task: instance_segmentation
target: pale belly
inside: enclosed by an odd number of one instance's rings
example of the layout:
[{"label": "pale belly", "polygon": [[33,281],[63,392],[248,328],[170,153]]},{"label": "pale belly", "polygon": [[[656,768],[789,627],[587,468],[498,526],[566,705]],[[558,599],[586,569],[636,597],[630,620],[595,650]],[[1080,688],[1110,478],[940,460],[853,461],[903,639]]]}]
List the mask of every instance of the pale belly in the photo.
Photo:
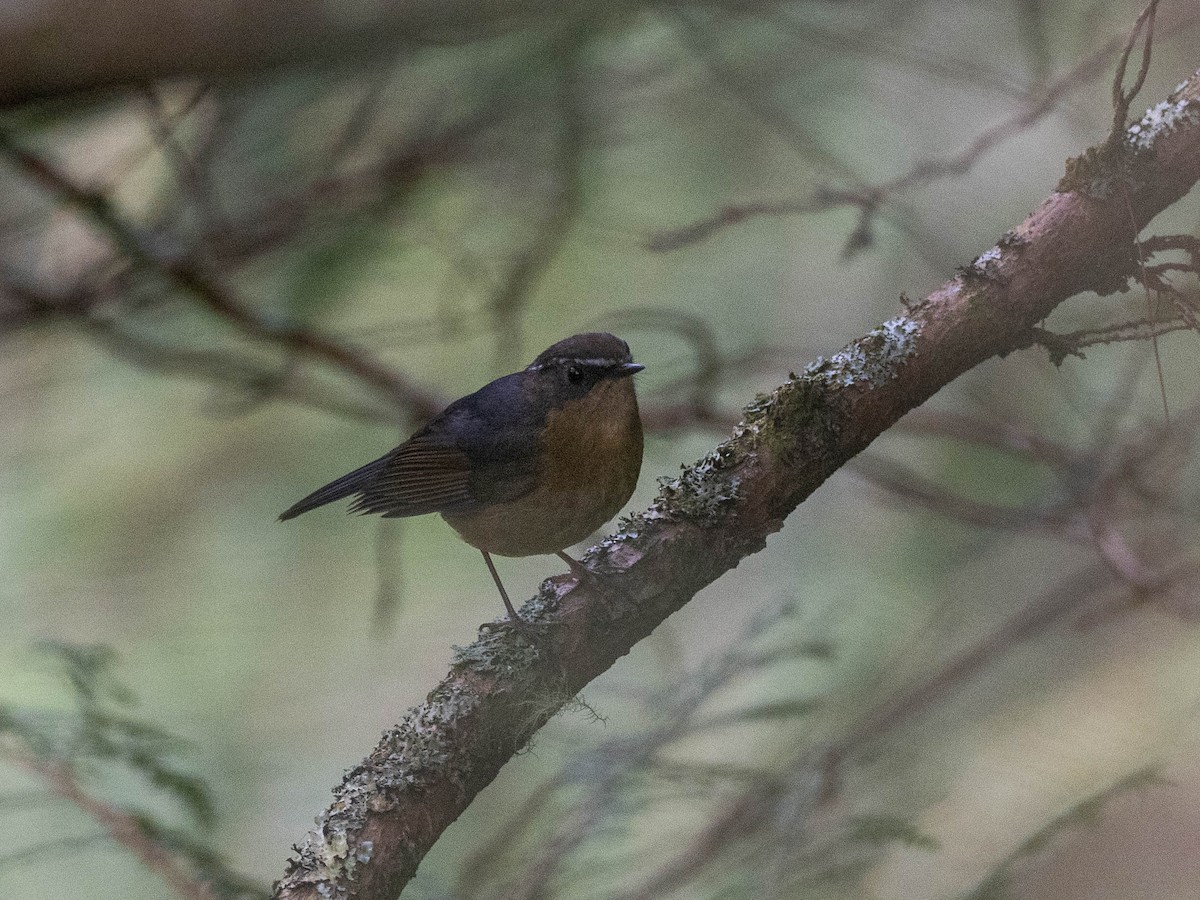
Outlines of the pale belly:
[{"label": "pale belly", "polygon": [[612,481],[599,491],[593,486],[574,491],[552,490],[537,490],[511,503],[499,504],[467,516],[443,515],[466,542],[479,549],[498,555],[516,557],[557,552],[585,539],[616,514],[630,497],[636,484],[636,474],[623,482]]}]

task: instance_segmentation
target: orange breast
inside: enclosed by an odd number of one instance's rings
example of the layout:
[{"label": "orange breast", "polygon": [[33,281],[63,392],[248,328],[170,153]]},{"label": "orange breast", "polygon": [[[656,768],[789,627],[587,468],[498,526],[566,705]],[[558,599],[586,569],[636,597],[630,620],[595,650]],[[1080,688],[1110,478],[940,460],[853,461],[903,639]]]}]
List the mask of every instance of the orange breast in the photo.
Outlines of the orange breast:
[{"label": "orange breast", "polygon": [[523,556],[558,552],[586,538],[620,510],[636,488],[643,453],[643,436],[631,377],[602,381],[584,397],[550,414],[541,440],[543,464],[535,490],[512,502],[497,504],[469,515],[442,515],[469,545],[502,556]]}]

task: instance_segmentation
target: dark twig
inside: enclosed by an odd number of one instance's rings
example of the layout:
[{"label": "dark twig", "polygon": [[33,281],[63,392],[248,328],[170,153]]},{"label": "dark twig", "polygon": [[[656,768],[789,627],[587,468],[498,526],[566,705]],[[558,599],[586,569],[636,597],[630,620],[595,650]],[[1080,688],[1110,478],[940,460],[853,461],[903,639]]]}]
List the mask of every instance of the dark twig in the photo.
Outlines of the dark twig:
[{"label": "dark twig", "polygon": [[1060,360],[1067,355],[1081,355],[1080,351],[1086,347],[1132,341],[1143,342],[1173,332],[1194,329],[1194,324],[1181,318],[1164,320],[1138,319],[1103,327],[1083,329],[1065,333],[1056,333],[1040,328],[1030,330],[1034,341],[1046,347],[1051,353],[1052,359]]},{"label": "dark twig", "polygon": [[[1130,106],[1144,84],[1150,66],[1156,13],[1159,0],[1152,0],[1138,17],[1122,49],[1113,83],[1112,94],[1113,117],[1110,132],[1110,142],[1115,143],[1123,138],[1123,133],[1126,127]],[[1129,58],[1144,29],[1145,33],[1141,64],[1133,84],[1127,92],[1123,86]]]},{"label": "dark twig", "polygon": [[1063,98],[1101,73],[1120,40],[1114,39],[1082,59],[1066,73],[1051,81],[1034,96],[1025,101],[1012,116],[984,130],[965,147],[953,155],[919,161],[905,173],[875,185],[859,182],[856,187],[848,189],[819,189],[807,197],[727,206],[711,217],[679,228],[660,232],[651,237],[646,246],[654,252],[672,251],[708,238],[721,229],[758,217],[786,217],[824,212],[845,205],[858,207],[865,216],[870,216],[899,195],[941,179],[966,175],[983,156],[1002,143],[1020,134],[1058,108]]},{"label": "dark twig", "polygon": [[85,215],[108,235],[133,265],[161,276],[202,303],[211,311],[236,326],[249,336],[333,365],[353,375],[385,396],[395,408],[418,418],[426,418],[438,412],[444,404],[441,399],[412,384],[396,372],[358,349],[314,330],[299,325],[276,325],[260,315],[238,297],[215,276],[188,259],[169,255],[144,237],[126,221],[108,198],[82,188],[46,160],[19,145],[6,130],[0,130],[0,152],[21,171],[70,207]]},{"label": "dark twig", "polygon": [[200,215],[204,230],[223,235],[229,231],[229,223],[221,208],[209,177],[209,170],[198,166],[178,137],[178,129],[182,116],[171,117],[153,85],[145,85],[142,93],[150,112],[150,120],[155,139],[174,168],[175,174],[185,196],[192,201]]},{"label": "dark twig", "polygon": [[64,321],[78,326],[102,348],[135,366],[167,376],[198,379],[219,386],[238,390],[246,407],[269,398],[311,407],[349,420],[381,424],[395,421],[393,412],[384,405],[364,402],[342,396],[290,366],[282,370],[251,355],[230,350],[199,348],[163,342],[141,335],[118,319],[97,314],[92,309],[100,302],[97,295],[87,290],[78,290],[56,297],[25,286],[16,276],[0,268],[0,297],[9,296],[15,301],[6,307],[0,307],[0,339],[21,328],[48,321]]}]

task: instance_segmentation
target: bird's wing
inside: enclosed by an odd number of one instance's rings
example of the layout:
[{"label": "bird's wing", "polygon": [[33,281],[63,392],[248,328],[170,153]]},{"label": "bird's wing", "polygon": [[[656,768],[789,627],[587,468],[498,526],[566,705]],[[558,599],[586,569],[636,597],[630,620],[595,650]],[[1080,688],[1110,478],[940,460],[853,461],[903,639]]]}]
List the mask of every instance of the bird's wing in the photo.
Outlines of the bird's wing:
[{"label": "bird's wing", "polygon": [[539,457],[539,438],[545,414],[532,412],[522,393],[521,375],[500,378],[450,406],[405,443],[380,460],[373,475],[357,487],[358,498],[351,507],[357,511],[379,513],[386,517],[411,516],[430,512],[465,513],[520,498],[535,488]]},{"label": "bird's wing", "polygon": [[398,447],[381,460],[377,473],[357,491],[359,495],[350,508],[354,511],[381,514],[386,517],[402,517],[442,511],[468,511],[479,504],[471,489],[471,467],[469,458],[465,453],[435,435],[420,433]]}]

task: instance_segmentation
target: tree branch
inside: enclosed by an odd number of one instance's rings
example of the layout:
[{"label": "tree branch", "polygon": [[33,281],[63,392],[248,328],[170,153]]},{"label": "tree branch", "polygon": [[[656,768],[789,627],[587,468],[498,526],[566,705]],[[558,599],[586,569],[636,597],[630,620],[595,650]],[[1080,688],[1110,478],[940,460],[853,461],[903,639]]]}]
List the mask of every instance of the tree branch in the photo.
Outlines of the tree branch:
[{"label": "tree branch", "polygon": [[44,781],[55,794],[84,812],[102,826],[107,836],[133,853],[146,868],[160,876],[170,887],[175,895],[186,900],[217,900],[218,895],[209,884],[188,872],[186,865],[181,857],[152,839],[134,816],[93,797],[83,790],[70,768],[65,765],[35,758],[13,756],[11,760]]},{"label": "tree branch", "polygon": [[1081,291],[1121,291],[1138,268],[1135,236],[1153,217],[1184,195],[1200,177],[1200,75],[1199,71],[1128,130],[1116,153],[1088,153],[1069,164],[1068,175],[1032,215],[941,288],[828,359],[818,361],[749,407],[731,438],[663,487],[654,504],[584,557],[602,588],[564,576],[550,580],[522,610],[531,627],[520,631],[497,625],[484,630],[475,644],[459,650],[448,676],[346,777],[276,888],[276,898],[393,898],[414,874],[422,857],[446,828],[547,719],[701,589],[763,546],[792,510],[829,476],[909,411],[974,365],[1030,344],[1030,331],[1059,304]]},{"label": "tree branch", "polygon": [[133,266],[159,276],[250,337],[279,346],[295,354],[318,359],[349,372],[389,400],[399,410],[408,411],[413,419],[425,419],[439,412],[444,404],[440,398],[416,385],[360,349],[302,325],[274,323],[245,302],[215,274],[196,261],[167,253],[146,239],[122,215],[114,203],[102,194],[92,192],[77,184],[53,164],[20,145],[9,132],[0,127],[0,156],[72,209],[87,217],[105,233]]}]

